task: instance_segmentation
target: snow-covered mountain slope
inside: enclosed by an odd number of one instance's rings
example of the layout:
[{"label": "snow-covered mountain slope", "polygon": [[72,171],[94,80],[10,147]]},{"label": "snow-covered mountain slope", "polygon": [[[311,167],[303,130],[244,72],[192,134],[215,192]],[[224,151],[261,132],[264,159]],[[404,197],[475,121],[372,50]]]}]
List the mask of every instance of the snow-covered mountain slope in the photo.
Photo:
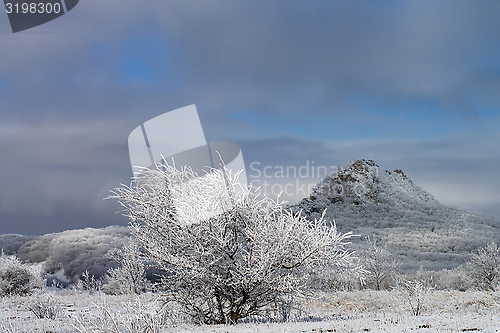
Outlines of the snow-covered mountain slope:
[{"label": "snow-covered mountain slope", "polygon": [[352,231],[361,237],[354,238],[352,247],[359,250],[366,236],[377,238],[385,245],[400,259],[402,269],[418,269],[422,264],[425,269],[438,270],[444,268],[452,268],[464,263],[468,258],[469,253],[491,241],[500,242],[500,218],[493,216],[450,207],[441,204],[428,193],[416,185],[404,171],[397,169],[391,172],[381,169],[373,160],[357,160],[350,163],[335,175],[325,177],[313,190],[311,195],[292,207],[295,212],[300,210],[311,219],[320,218],[323,211],[327,209],[326,218],[335,220],[338,228],[342,232]]}]

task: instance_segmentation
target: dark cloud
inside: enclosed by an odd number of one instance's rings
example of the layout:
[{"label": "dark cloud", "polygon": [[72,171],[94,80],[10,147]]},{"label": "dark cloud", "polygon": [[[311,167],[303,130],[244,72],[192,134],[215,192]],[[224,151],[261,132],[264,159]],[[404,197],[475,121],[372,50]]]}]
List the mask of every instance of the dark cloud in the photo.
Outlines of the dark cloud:
[{"label": "dark cloud", "polygon": [[127,133],[111,123],[81,124],[77,126],[48,126],[3,127],[0,142],[0,154],[2,158],[0,185],[2,189],[0,196],[0,233],[11,232],[33,234],[92,226],[102,226],[127,223],[118,215],[114,214],[119,208],[116,203],[102,201],[109,194],[109,190],[129,181],[131,174],[126,141]]},{"label": "dark cloud", "polygon": [[497,129],[499,124],[500,50],[500,1],[324,1],[306,2],[297,0],[267,1],[113,1],[85,0],[69,13],[47,24],[22,33],[11,34],[6,15],[0,17],[0,151],[1,160],[0,232],[38,233],[92,225],[98,226],[124,222],[114,211],[117,207],[101,200],[109,188],[128,181],[130,170],[126,142],[128,134],[140,123],[167,111],[191,104],[197,105],[208,141],[229,141],[241,144],[246,162],[257,161],[271,165],[299,165],[308,160],[327,165],[343,165],[351,159],[373,158],[384,168],[403,168],[420,184],[445,203],[480,209],[497,215],[498,184],[494,166],[498,164]]},{"label": "dark cloud", "polygon": [[[324,166],[329,170],[335,170],[335,166],[344,166],[350,161],[357,159],[373,159],[380,167],[391,171],[400,168],[407,172],[416,184],[432,194],[443,204],[474,210],[496,215],[500,215],[500,209],[494,204],[498,202],[498,190],[500,186],[500,179],[497,175],[500,162],[500,152],[496,146],[499,139],[498,135],[470,137],[466,139],[452,139],[410,141],[388,140],[368,140],[337,142],[321,142],[293,137],[284,137],[239,143],[244,151],[249,179],[258,179],[257,185],[261,185],[266,178],[262,173],[265,167],[269,165],[268,176],[279,170],[277,166],[307,167],[304,171]],[[266,180],[271,184],[277,183],[281,184],[295,183],[296,179],[292,175],[286,179],[273,177]],[[314,184],[320,179],[313,177],[298,177],[301,184]],[[303,197],[299,195],[283,195],[284,199],[295,202]],[[253,162],[259,162],[251,168]]]}]

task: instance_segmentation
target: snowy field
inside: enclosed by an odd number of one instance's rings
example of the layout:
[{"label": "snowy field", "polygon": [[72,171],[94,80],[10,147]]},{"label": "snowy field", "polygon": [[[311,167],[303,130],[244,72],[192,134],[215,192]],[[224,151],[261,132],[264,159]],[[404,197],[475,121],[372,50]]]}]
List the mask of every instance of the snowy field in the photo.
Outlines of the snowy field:
[{"label": "snowy field", "polygon": [[[139,296],[113,296],[101,294],[90,295],[86,292],[75,290],[48,290],[44,293],[23,297],[2,298],[0,306],[0,332],[49,332],[53,333],[90,332],[145,332],[144,327],[156,327],[158,332],[218,332],[222,333],[279,332],[463,332],[471,331],[490,332],[500,332],[500,293],[483,292],[434,291],[425,295],[422,315],[414,316],[404,294],[397,291],[374,291],[370,290],[324,294],[319,298],[302,302],[300,312],[301,320],[296,322],[278,323],[244,323],[233,326],[202,326],[190,325],[174,310],[159,311],[159,305],[154,294],[146,294]],[[36,308],[37,301],[46,308],[53,310],[54,319],[38,319],[30,308]],[[143,329],[127,330],[135,325],[142,325]],[[102,330],[107,325],[110,330]]]},{"label": "snowy field", "polygon": [[[0,254],[0,295],[7,295],[0,299],[0,332],[103,333],[212,332],[216,333],[273,332],[494,332],[500,331],[500,295],[499,280],[500,250],[497,246],[500,219],[484,219],[480,224],[474,215],[442,206],[423,190],[414,186],[403,170],[380,171],[373,161],[362,160],[351,163],[337,178],[326,179],[312,196],[302,202],[299,208],[312,217],[327,208],[351,217],[349,228],[374,238],[346,246],[351,234],[340,235],[331,223],[332,218],[311,223],[306,216],[287,212],[279,202],[266,198],[255,200],[250,189],[234,190],[238,179],[229,177],[230,173],[217,170],[202,178],[188,170],[181,171],[169,166],[147,171],[137,183],[144,187],[125,187],[114,192],[133,223],[127,228],[114,227],[68,231],[34,238],[18,235],[0,236],[0,246],[9,252]],[[294,295],[313,290],[324,291],[313,299],[290,299]],[[352,198],[353,184],[366,184],[365,197]],[[192,323],[227,323],[239,320],[234,326],[199,326]],[[177,302],[172,305],[150,291],[164,292]],[[148,281],[147,274],[163,278],[161,283]],[[419,270],[398,269],[404,264],[408,267],[411,261]],[[343,183],[346,192],[330,192]],[[152,262],[156,271],[146,272]],[[364,288],[386,289],[391,291],[375,291]],[[431,263],[437,270],[424,269]],[[472,290],[498,290],[494,292],[481,292]],[[360,216],[368,220],[358,224]],[[491,243],[481,244],[491,236]],[[362,285],[364,275],[368,284]]]}]

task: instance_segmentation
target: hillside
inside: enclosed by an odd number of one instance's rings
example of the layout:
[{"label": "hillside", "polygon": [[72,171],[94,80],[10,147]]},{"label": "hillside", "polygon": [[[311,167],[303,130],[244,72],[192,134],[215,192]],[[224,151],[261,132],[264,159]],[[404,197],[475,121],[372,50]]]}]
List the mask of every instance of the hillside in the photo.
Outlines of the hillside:
[{"label": "hillside", "polygon": [[322,212],[327,209],[326,218],[336,220],[338,229],[342,232],[352,231],[360,236],[353,241],[353,248],[358,249],[366,236],[374,237],[383,243],[401,260],[401,269],[418,269],[422,264],[425,269],[438,270],[444,268],[452,268],[464,263],[467,259],[470,252],[484,246],[491,241],[500,242],[500,218],[493,216],[450,207],[441,204],[431,195],[413,183],[409,175],[399,169],[392,171],[382,170],[373,160],[357,160],[350,163],[334,176],[326,176],[313,190],[311,195],[292,207],[295,212],[301,210],[309,219],[320,218]]},{"label": "hillside", "polygon": [[73,282],[87,269],[92,276],[100,277],[111,267],[116,267],[116,263],[105,255],[110,249],[122,247],[124,238],[130,235],[128,228],[120,226],[110,226],[99,229],[90,228],[62,231],[64,232],[46,234],[41,236],[26,236],[11,234],[0,235],[0,248],[7,254],[14,254],[24,262],[42,264],[42,273],[55,278],[62,284]]},{"label": "hillside", "polygon": [[[428,193],[416,185],[404,171],[398,169],[393,171],[382,170],[373,160],[358,160],[350,163],[335,176],[327,176],[314,188],[311,195],[292,207],[295,212],[301,210],[309,219],[320,218],[322,212],[327,208],[326,219],[335,220],[338,228],[342,233],[352,231],[361,237],[354,237],[351,248],[359,251],[364,244],[364,238],[368,236],[376,238],[399,258],[403,270],[418,269],[422,264],[425,269],[434,270],[457,267],[466,261],[471,251],[483,246],[492,241],[500,243],[500,218],[491,215],[481,214],[442,205]],[[109,268],[117,264],[105,256],[110,249],[121,246],[124,238],[130,234],[126,227],[113,226],[108,228],[72,230],[40,236],[0,235],[0,248],[8,254],[16,254],[22,261],[34,263],[43,263],[43,272],[68,282],[74,281],[85,269],[99,277]]]}]

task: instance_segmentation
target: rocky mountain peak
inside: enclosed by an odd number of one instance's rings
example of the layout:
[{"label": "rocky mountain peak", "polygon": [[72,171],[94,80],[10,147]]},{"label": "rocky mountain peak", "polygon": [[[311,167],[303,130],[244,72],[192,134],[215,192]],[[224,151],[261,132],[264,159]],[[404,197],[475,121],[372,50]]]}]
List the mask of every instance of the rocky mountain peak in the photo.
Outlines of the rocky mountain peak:
[{"label": "rocky mountain peak", "polygon": [[360,159],[350,162],[343,168],[339,168],[337,173],[326,176],[313,190],[311,195],[292,207],[293,211],[301,211],[309,220],[319,219],[326,209],[326,219],[335,221],[341,233],[350,231],[362,237],[353,239],[353,247],[357,250],[361,249],[365,237],[376,237],[392,251],[401,262],[404,269],[417,269],[422,265],[427,269],[452,268],[464,263],[471,252],[491,241],[498,242],[500,238],[500,218],[476,213],[442,205],[431,195],[415,184],[407,173],[400,169],[390,171],[381,169],[373,160]]},{"label": "rocky mountain peak", "polygon": [[437,203],[437,201],[429,194],[414,184],[410,177],[402,169],[397,169],[393,171],[383,170],[372,160],[360,159],[348,163],[345,168],[339,168],[337,175],[329,175],[322,180],[313,190],[309,199],[313,201],[320,199],[326,202],[335,203],[339,202],[350,203],[357,205],[364,204],[379,204],[383,203],[397,205],[414,205],[418,203]]}]

